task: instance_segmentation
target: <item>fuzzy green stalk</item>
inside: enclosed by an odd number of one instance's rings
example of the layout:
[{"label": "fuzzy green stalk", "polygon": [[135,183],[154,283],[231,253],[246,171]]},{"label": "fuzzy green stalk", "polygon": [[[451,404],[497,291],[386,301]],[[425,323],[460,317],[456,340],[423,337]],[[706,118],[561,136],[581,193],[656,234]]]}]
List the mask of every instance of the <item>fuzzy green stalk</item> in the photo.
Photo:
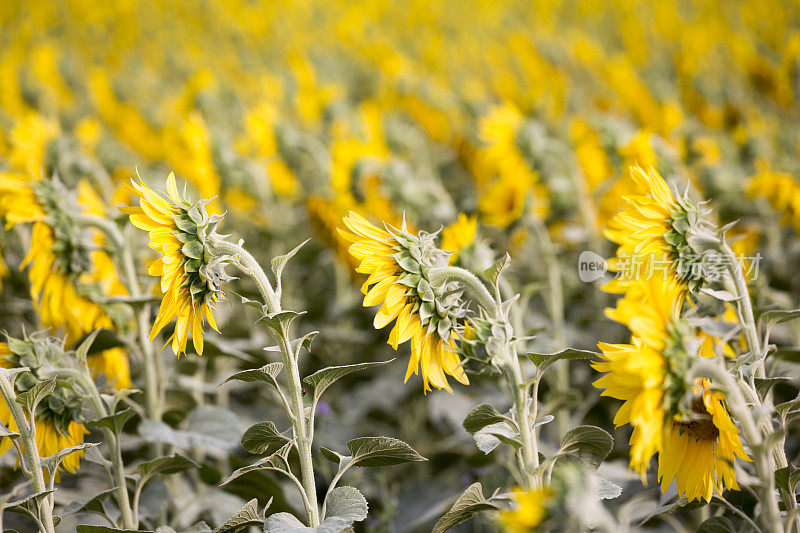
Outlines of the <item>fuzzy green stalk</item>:
[{"label": "fuzzy green stalk", "polygon": [[[305,421],[302,387],[297,360],[291,348],[291,341],[286,327],[282,324],[279,331],[270,330],[279,346],[283,363],[288,375],[288,381],[291,404],[291,412],[288,413],[292,421],[300,461],[303,495],[310,527],[317,527],[321,523],[315,483],[312,456],[312,445],[309,428]],[[282,310],[280,300],[264,271],[252,255],[240,246],[221,240],[215,240],[207,245],[214,256],[229,256],[233,264],[254,281],[270,313],[276,313]]]},{"label": "fuzzy green stalk", "polygon": [[[38,448],[36,444],[34,413],[30,413],[30,423],[21,406],[16,400],[13,381],[7,371],[0,371],[0,393],[5,401],[17,426],[22,444],[23,456],[21,458],[23,470],[29,479],[36,495],[48,491],[44,478],[42,465],[40,460]],[[37,500],[37,519],[39,527],[46,533],[55,533],[53,517],[53,503],[51,498],[45,497]]]},{"label": "fuzzy green stalk", "polygon": [[[539,481],[534,472],[539,465],[538,454],[538,441],[535,432],[531,427],[531,417],[527,399],[528,386],[515,349],[509,342],[503,346],[502,361],[498,362],[503,368],[513,401],[513,407],[519,431],[519,436],[522,446],[517,452],[524,480],[530,489],[539,485]],[[473,273],[461,268],[448,266],[428,269],[427,276],[431,284],[436,286],[453,281],[457,282],[473,300],[489,314],[499,320],[505,320],[499,302],[491,295],[486,287]],[[532,400],[533,410],[537,409],[538,398],[534,396]]]}]

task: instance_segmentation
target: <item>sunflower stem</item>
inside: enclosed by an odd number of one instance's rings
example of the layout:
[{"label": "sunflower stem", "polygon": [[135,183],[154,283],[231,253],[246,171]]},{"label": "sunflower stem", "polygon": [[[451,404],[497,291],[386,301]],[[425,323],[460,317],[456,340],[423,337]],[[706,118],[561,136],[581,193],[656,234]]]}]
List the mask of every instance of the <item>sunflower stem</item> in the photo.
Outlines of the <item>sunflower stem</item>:
[{"label": "sunflower stem", "polygon": [[507,345],[506,370],[506,378],[511,389],[514,402],[513,407],[519,428],[519,435],[522,446],[520,451],[523,470],[522,475],[529,488],[535,488],[540,485],[540,481],[534,473],[539,466],[538,449],[538,443],[530,424],[530,415],[526,392],[528,388],[527,383],[513,346]]},{"label": "sunflower stem", "polygon": [[726,401],[732,413],[742,426],[742,431],[754,456],[754,462],[758,476],[761,482],[761,504],[763,511],[766,530],[775,533],[780,533],[784,531],[775,491],[774,467],[770,460],[770,452],[765,446],[765,442],[749,408],[741,388],[734,378],[722,367],[718,364],[709,360],[698,360],[692,367],[687,375],[687,381],[692,382],[697,378],[706,377],[710,379],[726,393]]},{"label": "sunflower stem", "polygon": [[[300,462],[302,486],[304,494],[304,502],[310,527],[317,527],[320,523],[320,519],[314,475],[312,455],[312,444],[304,411],[303,392],[297,360],[291,348],[291,341],[287,328],[283,325],[278,329],[269,328],[279,347],[287,374],[292,411],[291,419],[295,435]],[[281,303],[266,274],[254,257],[242,247],[223,240],[215,239],[208,244],[211,254],[218,256],[229,256],[233,264],[255,282],[269,312],[273,314],[281,311]],[[314,416],[313,411],[310,416]]]},{"label": "sunflower stem", "polygon": [[[721,251],[726,257],[729,268],[731,288],[737,298],[736,310],[741,325],[744,331],[748,346],[752,354],[753,365],[753,375],[757,377],[765,377],[764,359],[766,355],[763,349],[754,315],[746,278],[737,257],[731,248],[724,241],[721,246]],[[785,452],[785,436],[778,438],[770,450],[771,465],[773,470],[785,468],[788,464]],[[796,498],[790,491],[779,489],[784,504],[789,512],[789,516],[793,515],[798,506]],[[775,433],[771,417],[761,417],[759,424],[763,438],[767,441],[772,441],[771,436]],[[754,388],[750,387],[740,387],[747,402],[760,407],[762,402]]]},{"label": "sunflower stem", "polygon": [[434,286],[438,286],[455,280],[467,293],[471,297],[492,316],[499,316],[500,312],[498,304],[492,296],[484,284],[471,272],[459,267],[448,266],[431,268],[426,273],[429,282]]},{"label": "sunflower stem", "polygon": [[[0,371],[0,391],[16,423],[24,453],[21,459],[25,467],[24,471],[27,473],[35,494],[47,492],[47,486],[44,480],[43,469],[40,459],[35,434],[35,424],[33,413],[30,413],[30,423],[21,406],[16,400],[16,395],[13,382],[7,371]],[[51,498],[44,497],[37,500],[38,521],[46,533],[55,533],[53,517],[53,504]]]}]

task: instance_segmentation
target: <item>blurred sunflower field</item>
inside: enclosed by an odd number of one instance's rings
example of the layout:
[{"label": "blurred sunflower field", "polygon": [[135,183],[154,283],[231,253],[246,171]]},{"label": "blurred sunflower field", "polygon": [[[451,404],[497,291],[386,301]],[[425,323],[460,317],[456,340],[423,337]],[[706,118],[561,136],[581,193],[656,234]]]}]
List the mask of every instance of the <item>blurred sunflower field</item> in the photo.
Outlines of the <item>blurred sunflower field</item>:
[{"label": "blurred sunflower field", "polygon": [[647,531],[800,532],[800,322],[800,5],[792,1],[464,1],[6,0],[0,11],[0,531],[189,533]]}]

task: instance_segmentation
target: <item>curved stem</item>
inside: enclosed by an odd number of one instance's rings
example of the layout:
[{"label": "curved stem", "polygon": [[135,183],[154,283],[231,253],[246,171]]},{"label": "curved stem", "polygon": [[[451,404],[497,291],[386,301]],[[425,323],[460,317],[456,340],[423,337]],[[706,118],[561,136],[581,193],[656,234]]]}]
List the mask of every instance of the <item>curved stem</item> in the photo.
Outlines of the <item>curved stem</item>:
[{"label": "curved stem", "polygon": [[443,267],[430,268],[426,273],[428,280],[431,284],[436,286],[453,281],[457,281],[475,301],[491,315],[498,315],[499,311],[498,304],[489,292],[485,285],[472,273],[460,267],[447,266]]},{"label": "curved stem", "polygon": [[[40,459],[35,437],[35,423],[32,412],[29,422],[21,406],[17,401],[13,383],[6,372],[0,371],[0,393],[5,401],[17,425],[24,454],[22,460],[35,493],[39,494],[47,491],[47,486],[44,480],[43,469]],[[41,498],[37,503],[38,519],[40,523],[40,528],[46,533],[54,533],[54,528],[52,500],[48,498]]]},{"label": "curved stem", "polygon": [[773,533],[780,533],[784,531],[777,500],[775,496],[775,483],[773,466],[770,462],[769,451],[764,448],[764,441],[754,419],[739,385],[727,371],[716,363],[709,360],[699,360],[692,366],[686,378],[692,381],[696,378],[705,377],[711,378],[715,384],[721,387],[726,395],[726,402],[731,412],[741,425],[744,436],[755,457],[754,462],[758,476],[762,484],[761,505],[764,510],[767,530]]},{"label": "curved stem", "polygon": [[[317,527],[320,522],[311,450],[312,444],[309,434],[309,427],[306,422],[305,411],[302,394],[302,386],[297,361],[291,348],[291,342],[285,326],[278,328],[269,328],[280,349],[284,366],[287,372],[290,397],[294,416],[292,421],[300,462],[303,494],[310,527]],[[230,257],[232,262],[245,274],[254,280],[270,314],[281,311],[281,304],[269,280],[260,265],[250,253],[240,246],[221,240],[216,240],[208,244],[212,254],[219,256],[226,255]],[[314,416],[313,411],[310,416]]]}]

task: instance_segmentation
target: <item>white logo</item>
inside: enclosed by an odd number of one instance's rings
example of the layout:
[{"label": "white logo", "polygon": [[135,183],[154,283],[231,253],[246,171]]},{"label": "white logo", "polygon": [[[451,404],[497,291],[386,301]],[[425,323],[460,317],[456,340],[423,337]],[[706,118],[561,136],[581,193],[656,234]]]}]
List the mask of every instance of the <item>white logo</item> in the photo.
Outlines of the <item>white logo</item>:
[{"label": "white logo", "polygon": [[597,253],[588,250],[581,253],[578,260],[578,271],[580,280],[587,283],[593,282],[603,277],[608,268],[606,260]]}]

